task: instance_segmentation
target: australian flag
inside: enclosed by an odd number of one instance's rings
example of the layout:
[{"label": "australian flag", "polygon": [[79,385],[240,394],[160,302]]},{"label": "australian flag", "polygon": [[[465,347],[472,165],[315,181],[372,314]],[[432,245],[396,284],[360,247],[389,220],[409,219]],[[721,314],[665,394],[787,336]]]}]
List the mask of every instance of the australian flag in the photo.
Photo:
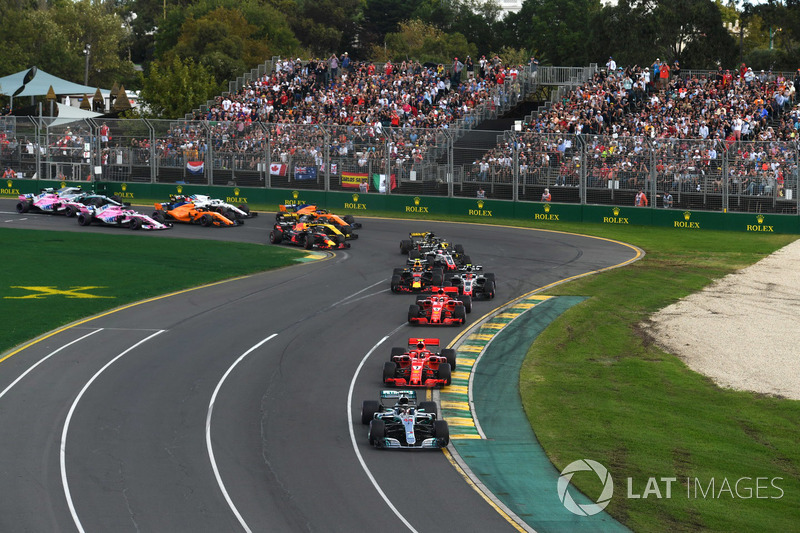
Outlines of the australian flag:
[{"label": "australian flag", "polygon": [[298,181],[309,181],[317,179],[317,170],[316,166],[296,166],[294,169],[294,179]]}]

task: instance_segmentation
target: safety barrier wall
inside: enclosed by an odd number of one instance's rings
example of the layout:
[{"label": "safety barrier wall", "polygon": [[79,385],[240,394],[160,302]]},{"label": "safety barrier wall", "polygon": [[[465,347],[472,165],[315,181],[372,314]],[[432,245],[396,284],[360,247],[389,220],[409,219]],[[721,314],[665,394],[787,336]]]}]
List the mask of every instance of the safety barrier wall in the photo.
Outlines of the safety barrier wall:
[{"label": "safety barrier wall", "polygon": [[[345,212],[363,216],[393,214],[424,219],[439,216],[454,216],[467,217],[477,223],[489,223],[498,219],[511,219],[541,223],[552,229],[559,229],[559,225],[570,222],[593,223],[621,227],[652,226],[670,228],[676,231],[724,230],[751,233],[769,233],[800,234],[800,217],[786,214],[718,212],[687,209],[670,209],[621,205],[595,205],[549,202],[533,202],[470,198],[331,191],[279,188],[270,189],[182,184],[95,182],[95,191],[116,196],[134,205],[148,206],[155,201],[167,200],[171,194],[207,194],[234,204],[246,203],[275,212],[280,204],[313,204],[338,212]],[[85,186],[85,182],[9,179],[0,183],[0,197],[15,198],[20,194],[35,193],[46,187]]]}]

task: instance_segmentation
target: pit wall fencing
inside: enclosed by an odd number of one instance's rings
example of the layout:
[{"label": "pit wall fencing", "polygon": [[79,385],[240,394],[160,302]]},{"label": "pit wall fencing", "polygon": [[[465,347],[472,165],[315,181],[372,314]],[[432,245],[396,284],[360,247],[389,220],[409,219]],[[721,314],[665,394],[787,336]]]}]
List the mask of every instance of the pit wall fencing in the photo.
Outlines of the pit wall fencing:
[{"label": "pit wall fencing", "polygon": [[[271,189],[179,184],[104,182],[93,182],[96,192],[117,196],[133,205],[146,206],[156,201],[166,201],[173,194],[206,194],[234,204],[246,203],[260,210],[265,205],[267,211],[277,211],[280,204],[314,204],[332,211],[368,216],[397,214],[425,219],[437,216],[454,216],[467,217],[479,223],[489,223],[497,219],[510,219],[535,222],[550,229],[558,230],[562,223],[591,223],[619,226],[649,226],[670,228],[679,231],[723,230],[756,233],[800,234],[800,217],[795,214],[713,212],[698,210],[668,209],[660,207],[636,207],[628,205],[595,205],[548,202],[529,202],[492,199],[463,198],[291,189]],[[52,187],[77,186],[86,188],[86,183],[42,180],[8,179],[0,183],[0,198],[17,198],[20,194],[39,193],[42,188]]]}]

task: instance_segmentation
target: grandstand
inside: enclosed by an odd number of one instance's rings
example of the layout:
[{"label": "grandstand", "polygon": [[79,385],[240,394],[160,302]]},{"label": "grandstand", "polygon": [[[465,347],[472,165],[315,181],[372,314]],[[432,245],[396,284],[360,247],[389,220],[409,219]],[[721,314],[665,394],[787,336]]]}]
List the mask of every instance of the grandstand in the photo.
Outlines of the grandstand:
[{"label": "grandstand", "polygon": [[[799,73],[708,72],[684,71],[660,83],[650,79],[649,67],[605,72],[594,65],[578,68],[540,66],[535,73],[524,66],[506,66],[495,57],[482,72],[453,85],[444,65],[423,65],[415,61],[381,64],[357,62],[334,78],[321,62],[275,58],[230,84],[229,90],[181,120],[109,120],[110,140],[103,143],[98,134],[101,124],[92,120],[63,123],[53,119],[3,117],[2,162],[24,176],[55,179],[88,179],[324,190],[356,190],[364,180],[371,187],[375,175],[392,176],[393,193],[473,197],[479,188],[495,199],[538,201],[547,187],[554,202],[630,205],[641,188],[656,206],[667,191],[675,198],[673,208],[797,213],[797,136],[800,118],[793,106]],[[541,106],[527,114],[536,99]]]}]

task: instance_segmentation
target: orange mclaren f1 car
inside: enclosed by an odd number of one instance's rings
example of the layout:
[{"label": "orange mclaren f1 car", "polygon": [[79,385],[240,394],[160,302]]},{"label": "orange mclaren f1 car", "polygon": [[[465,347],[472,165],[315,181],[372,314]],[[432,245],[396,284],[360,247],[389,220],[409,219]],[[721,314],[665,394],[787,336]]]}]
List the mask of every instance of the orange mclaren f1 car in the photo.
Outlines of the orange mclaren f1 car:
[{"label": "orange mclaren f1 car", "polygon": [[199,224],[205,227],[220,227],[237,226],[243,224],[243,221],[231,213],[222,213],[206,208],[199,208],[193,202],[189,201],[184,197],[179,198],[173,198],[173,202],[161,203],[156,203],[153,218],[159,222],[172,221],[195,224]]}]

